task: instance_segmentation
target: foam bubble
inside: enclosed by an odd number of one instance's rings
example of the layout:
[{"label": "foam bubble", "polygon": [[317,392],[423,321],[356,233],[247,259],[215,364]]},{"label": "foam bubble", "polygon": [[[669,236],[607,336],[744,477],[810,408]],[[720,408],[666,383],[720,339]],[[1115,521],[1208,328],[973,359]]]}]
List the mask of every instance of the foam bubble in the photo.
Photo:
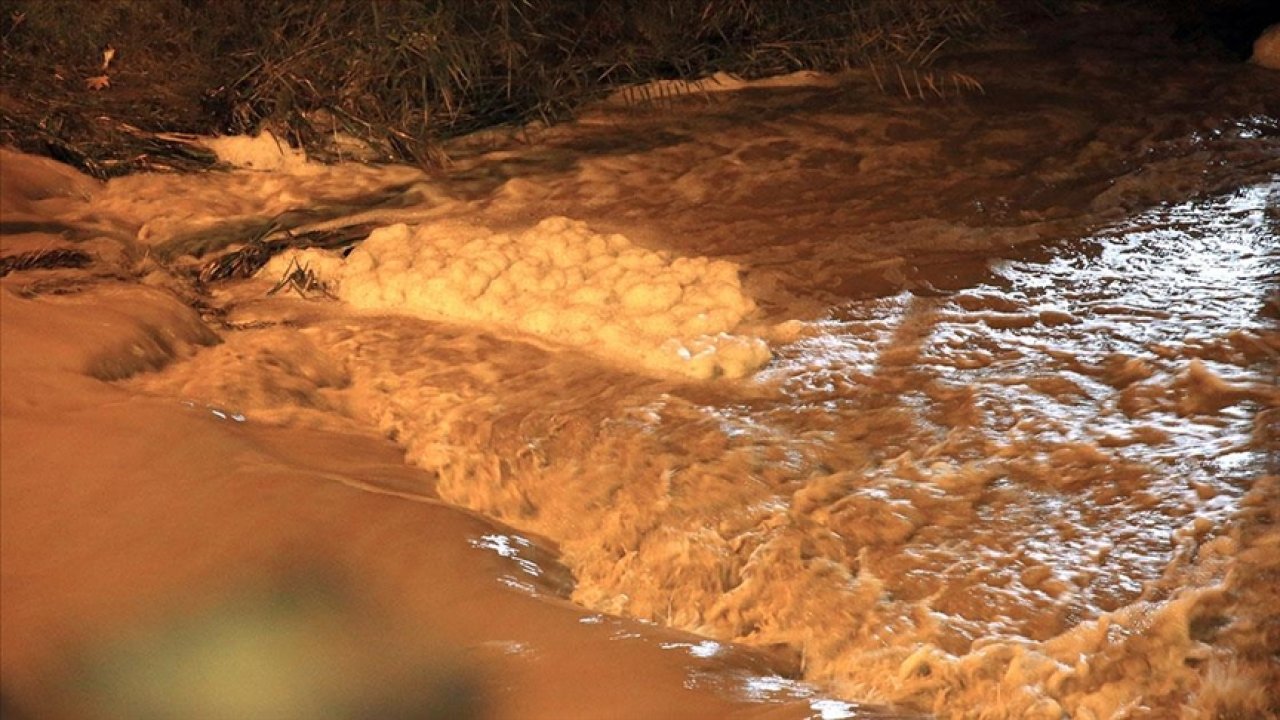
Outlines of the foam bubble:
[{"label": "foam bubble", "polygon": [[332,285],[339,297],[355,307],[499,326],[525,332],[653,372],[699,378],[747,376],[772,359],[764,339],[734,332],[756,305],[742,290],[736,264],[702,257],[671,258],[667,253],[642,249],[622,235],[602,235],[567,217],[550,217],[524,232],[502,233],[456,222],[412,227],[400,223],[376,230],[344,260],[318,250],[278,256],[264,271],[277,277],[295,260]]}]

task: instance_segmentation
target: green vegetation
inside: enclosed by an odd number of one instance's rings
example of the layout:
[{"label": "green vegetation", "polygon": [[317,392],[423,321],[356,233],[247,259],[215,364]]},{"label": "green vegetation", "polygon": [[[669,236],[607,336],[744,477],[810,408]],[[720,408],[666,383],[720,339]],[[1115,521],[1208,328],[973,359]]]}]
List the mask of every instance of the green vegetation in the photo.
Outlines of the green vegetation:
[{"label": "green vegetation", "polygon": [[[892,70],[887,89],[927,67],[940,49],[981,38],[1000,28],[1012,13],[1041,9],[1048,0],[312,0],[0,0],[0,142],[60,157],[103,177],[138,169],[199,167],[211,159],[160,133],[250,133],[268,127],[323,159],[340,156],[339,134],[360,139],[379,159],[437,164],[440,140],[493,125],[565,119],[576,107],[610,87],[660,78],[692,78],[723,70],[750,77],[807,69],[831,70],[870,65]],[[104,50],[116,50],[104,70]]]}]

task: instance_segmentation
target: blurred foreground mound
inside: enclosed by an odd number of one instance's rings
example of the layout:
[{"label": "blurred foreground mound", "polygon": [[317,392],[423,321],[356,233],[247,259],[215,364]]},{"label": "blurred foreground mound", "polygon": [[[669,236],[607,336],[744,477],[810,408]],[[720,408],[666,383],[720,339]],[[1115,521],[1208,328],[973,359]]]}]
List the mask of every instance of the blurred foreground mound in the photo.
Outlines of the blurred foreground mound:
[{"label": "blurred foreground mound", "polygon": [[248,586],[216,604],[183,609],[132,630],[99,640],[79,651],[64,677],[55,679],[55,692],[74,716],[94,720],[149,718],[156,720],[238,720],[246,717],[285,720],[385,718],[463,720],[482,716],[479,686],[447,649],[426,652],[421,645],[412,647],[404,634],[393,631],[375,608],[359,602],[324,573],[309,572]]}]

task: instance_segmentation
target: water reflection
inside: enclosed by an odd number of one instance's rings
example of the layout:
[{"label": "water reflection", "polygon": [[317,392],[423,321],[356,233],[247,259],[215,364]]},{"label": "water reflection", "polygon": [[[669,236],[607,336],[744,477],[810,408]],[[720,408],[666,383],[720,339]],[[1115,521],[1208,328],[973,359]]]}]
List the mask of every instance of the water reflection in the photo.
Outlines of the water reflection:
[{"label": "water reflection", "polygon": [[705,659],[715,657],[723,653],[725,649],[723,645],[714,641],[708,640],[696,643],[664,643],[659,646],[666,650],[681,649],[685,650],[693,657]]},{"label": "water reflection", "polygon": [[812,713],[811,720],[874,720],[878,718],[889,719],[908,720],[912,718],[923,720],[924,716],[913,714],[905,714],[900,711],[873,707],[815,695],[813,688],[803,683],[778,676],[760,676],[747,678],[743,686],[743,693],[748,697],[759,702],[776,701],[782,698],[807,698]]},{"label": "water reflection", "polygon": [[[1046,641],[1099,614],[1114,611],[1145,596],[1182,550],[1177,539],[1190,533],[1201,543],[1224,532],[1254,478],[1266,470],[1267,452],[1255,435],[1260,409],[1280,406],[1274,380],[1277,335],[1260,316],[1280,274],[1280,244],[1266,209],[1275,188],[1265,185],[1218,198],[1157,209],[1127,223],[1029,259],[1008,259],[989,266],[995,278],[947,296],[908,294],[850,302],[812,328],[813,335],[780,350],[780,361],[766,373],[786,399],[762,411],[771,424],[801,431],[845,421],[846,432],[837,432],[842,467],[858,472],[858,480],[802,512],[844,538],[893,598],[938,612],[929,623],[911,623],[941,646],[963,654],[976,638],[1007,634]],[[857,417],[889,411],[900,407],[896,424],[858,425]]]}]

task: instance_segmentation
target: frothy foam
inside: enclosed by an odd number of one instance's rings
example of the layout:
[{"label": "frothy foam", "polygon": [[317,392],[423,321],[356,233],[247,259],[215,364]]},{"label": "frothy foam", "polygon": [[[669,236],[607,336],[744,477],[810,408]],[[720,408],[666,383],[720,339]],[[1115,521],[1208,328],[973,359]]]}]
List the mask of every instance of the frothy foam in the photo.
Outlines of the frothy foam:
[{"label": "frothy foam", "polygon": [[501,233],[457,222],[410,227],[401,223],[376,230],[345,259],[316,251],[284,255],[270,263],[264,272],[277,278],[297,262],[333,285],[338,296],[355,307],[472,323],[495,324],[659,373],[697,378],[744,377],[767,363],[772,356],[764,339],[734,332],[756,305],[742,290],[736,264],[702,257],[679,257],[638,247],[623,235],[594,233],[584,223],[554,216],[521,233]]}]

